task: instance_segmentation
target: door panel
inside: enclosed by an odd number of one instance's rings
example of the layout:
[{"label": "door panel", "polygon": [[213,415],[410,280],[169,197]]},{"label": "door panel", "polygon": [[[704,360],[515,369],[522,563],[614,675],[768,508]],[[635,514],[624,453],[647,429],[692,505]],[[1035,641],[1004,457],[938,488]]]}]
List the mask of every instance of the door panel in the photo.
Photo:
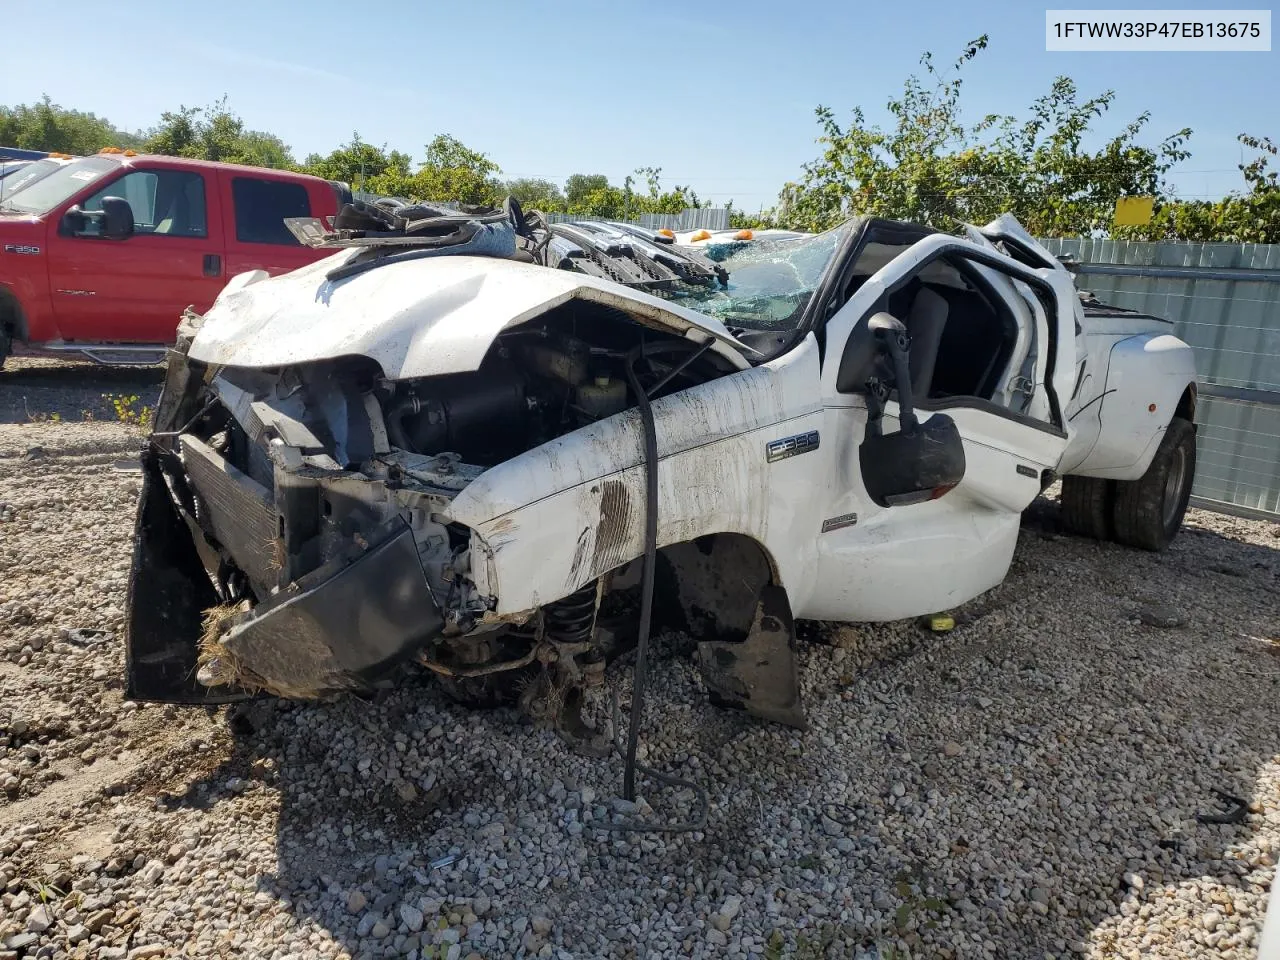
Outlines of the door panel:
[{"label": "door panel", "polygon": [[173,340],[180,315],[188,305],[207,310],[223,286],[221,231],[216,181],[196,171],[136,168],[81,201],[82,210],[99,210],[104,196],[119,196],[129,201],[135,217],[135,235],[119,241],[96,236],[96,226],[77,236],[51,226],[49,267],[53,309],[62,339],[86,342],[122,342],[167,343]]},{"label": "door panel", "polygon": [[264,172],[221,171],[219,175],[231,218],[227,231],[227,276],[261,268],[274,276],[307,265],[324,255],[300,244],[283,223],[285,217],[310,216],[315,203],[306,186],[298,181],[275,178]]},{"label": "door panel", "polygon": [[1012,311],[1017,328],[1017,337],[1009,358],[999,376],[991,401],[1017,413],[1028,413],[1036,395],[1035,386],[1043,383],[1044,363],[1045,359],[1043,350],[1047,329],[1037,319],[1029,304],[1019,295],[1012,280],[1001,272],[983,264],[972,264],[972,268],[994,291],[996,296]]},{"label": "door panel", "polygon": [[[1047,419],[1049,410],[1044,384],[1048,358],[1047,318],[1023,298],[1010,275],[1026,268],[1004,271],[1000,254],[985,252],[996,261],[973,265],[989,283],[985,296],[995,296],[1019,326],[1018,337],[996,392],[990,399],[954,397],[923,402],[916,411],[922,421],[941,412],[953,418],[964,442],[967,472],[959,485],[936,501],[886,508],[873,505],[862,486],[857,447],[865,435],[868,413],[864,396],[839,393],[835,386],[840,357],[851,330],[887,302],[887,294],[902,287],[941,255],[958,256],[977,247],[939,234],[915,244],[874,274],[827,323],[828,347],[822,377],[823,406],[836,444],[829,513],[840,521],[820,536],[818,584],[808,608],[796,615],[852,620],[888,620],[940,611],[972,598],[1001,581],[1011,561],[1020,515],[1040,491],[1042,471],[1056,467],[1066,445],[1066,435]],[[1025,369],[1037,386],[1025,404],[1004,405],[1008,380]],[[885,433],[898,430],[896,399],[887,401],[884,419]],[[939,369],[948,361],[944,350],[936,358]]]}]

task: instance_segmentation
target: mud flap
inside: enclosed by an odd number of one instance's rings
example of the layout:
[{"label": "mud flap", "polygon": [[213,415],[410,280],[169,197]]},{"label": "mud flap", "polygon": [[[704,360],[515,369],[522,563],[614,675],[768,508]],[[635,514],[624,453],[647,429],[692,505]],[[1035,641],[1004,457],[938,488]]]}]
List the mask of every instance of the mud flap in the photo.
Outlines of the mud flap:
[{"label": "mud flap", "polygon": [[189,528],[173,503],[155,450],[149,446],[141,455],[142,483],[135,523],[133,559],[127,590],[126,650],[126,699],[156,702],[190,704],[218,704],[247,699],[248,693],[233,687],[208,688],[196,680],[198,644],[201,635],[203,610],[218,605],[218,598],[197,553]]},{"label": "mud flap", "polygon": [[718,706],[740,709],[752,715],[804,730],[808,728],[801,704],[798,671],[795,656],[795,638],[794,621],[785,589],[771,584],[762,588],[752,624],[746,640],[738,642],[705,639],[698,644],[698,663],[712,703]]}]

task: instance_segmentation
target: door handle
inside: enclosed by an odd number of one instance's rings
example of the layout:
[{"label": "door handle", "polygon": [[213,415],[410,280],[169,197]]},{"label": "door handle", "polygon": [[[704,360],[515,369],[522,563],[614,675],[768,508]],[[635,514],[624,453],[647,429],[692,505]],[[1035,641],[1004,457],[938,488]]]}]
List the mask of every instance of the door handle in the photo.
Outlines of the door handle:
[{"label": "door handle", "polygon": [[205,254],[203,258],[203,274],[207,277],[217,277],[221,275],[222,270],[221,257],[217,254]]}]

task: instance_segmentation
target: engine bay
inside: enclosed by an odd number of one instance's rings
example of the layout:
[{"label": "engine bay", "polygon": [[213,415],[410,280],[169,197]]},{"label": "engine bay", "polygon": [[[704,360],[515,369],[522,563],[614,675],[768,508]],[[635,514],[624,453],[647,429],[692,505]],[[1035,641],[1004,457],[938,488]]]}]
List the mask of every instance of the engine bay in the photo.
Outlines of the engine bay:
[{"label": "engine bay", "polygon": [[[207,379],[173,364],[158,423],[156,464],[193,540],[212,594],[203,604],[197,683],[210,688],[244,688],[295,697],[320,697],[360,688],[392,665],[377,649],[403,650],[439,677],[452,695],[468,703],[513,703],[562,730],[582,728],[576,713],[581,691],[599,681],[618,638],[598,626],[602,600],[614,585],[610,574],[520,617],[496,617],[493,588],[475,564],[473,532],[448,518],[448,503],[486,470],[564,435],[637,406],[636,385],[652,400],[735,371],[735,365],[704,342],[662,332],[602,303],[570,302],[499,334],[475,371],[390,381],[367,357],[349,357],[280,368],[222,367]],[[360,608],[399,610],[392,623],[366,611],[357,632],[373,636],[370,662],[341,663],[333,655],[323,621],[349,619]],[[344,577],[351,581],[347,602],[315,599],[338,595],[327,585]],[[393,580],[396,594],[380,599]],[[377,574],[352,575],[361,566]]]}]

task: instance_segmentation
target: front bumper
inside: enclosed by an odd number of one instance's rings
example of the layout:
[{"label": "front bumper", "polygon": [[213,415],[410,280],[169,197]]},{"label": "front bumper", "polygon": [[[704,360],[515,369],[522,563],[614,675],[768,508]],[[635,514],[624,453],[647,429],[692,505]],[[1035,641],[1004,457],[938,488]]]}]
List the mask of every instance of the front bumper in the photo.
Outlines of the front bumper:
[{"label": "front bumper", "polygon": [[385,525],[356,559],[333,561],[292,583],[234,620],[230,628],[216,638],[217,652],[234,675],[234,682],[210,688],[197,678],[205,616],[222,602],[200,558],[195,538],[203,536],[170,493],[162,463],[169,454],[150,446],[142,455],[143,480],[135,531],[134,555],[129,587],[126,650],[126,695],[129,699],[178,703],[223,703],[246,698],[256,691],[306,699],[365,689],[396,665],[416,655],[445,625],[421,564],[411,528],[402,521]]}]

